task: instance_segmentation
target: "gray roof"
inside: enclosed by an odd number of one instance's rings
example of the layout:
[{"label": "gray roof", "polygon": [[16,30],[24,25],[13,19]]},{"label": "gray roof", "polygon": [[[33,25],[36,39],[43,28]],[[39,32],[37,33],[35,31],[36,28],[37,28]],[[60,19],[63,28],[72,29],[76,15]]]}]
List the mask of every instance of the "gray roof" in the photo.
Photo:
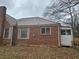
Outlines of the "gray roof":
[{"label": "gray roof", "polygon": [[29,18],[22,18],[17,21],[18,23],[18,25],[37,25],[50,24],[57,24],[57,23],[43,18],[37,17],[31,17]]},{"label": "gray roof", "polygon": [[6,15],[6,19],[10,25],[11,26],[12,26],[16,25],[17,21],[16,23],[16,19],[7,14]]}]

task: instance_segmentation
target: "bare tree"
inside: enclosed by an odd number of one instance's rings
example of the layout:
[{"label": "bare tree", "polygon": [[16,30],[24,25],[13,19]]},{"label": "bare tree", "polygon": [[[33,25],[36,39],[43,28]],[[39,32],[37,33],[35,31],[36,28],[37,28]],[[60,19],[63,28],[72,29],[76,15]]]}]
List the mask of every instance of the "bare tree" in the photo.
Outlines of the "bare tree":
[{"label": "bare tree", "polygon": [[[72,21],[69,23],[72,27],[74,27],[74,23],[75,19],[73,18],[77,18],[77,13],[79,12],[75,9],[76,5],[78,5],[79,4],[79,0],[58,0],[58,1],[54,3],[50,6],[48,6],[45,13],[44,12],[44,16],[51,18],[49,19],[53,19],[53,18],[58,20],[56,21],[58,21],[64,22],[63,21],[64,20],[68,21],[66,22],[63,23],[66,23],[68,24],[67,22],[69,21]],[[70,20],[69,20],[65,18],[66,19],[62,18],[65,17],[66,16],[70,16]],[[64,19],[63,20],[62,20],[60,19]]]},{"label": "bare tree", "polygon": [[[79,10],[78,12],[79,9],[77,10],[78,7],[77,7],[79,4],[79,0],[56,0],[58,1],[54,3],[50,6],[48,6],[46,12],[45,11],[44,16],[51,18],[50,19],[54,18],[54,20],[57,19],[57,21],[63,22],[63,23],[71,25],[71,26],[73,30],[73,35],[74,37],[74,32],[78,23],[78,21],[77,17]],[[69,19],[65,18],[65,16],[70,16]]]}]

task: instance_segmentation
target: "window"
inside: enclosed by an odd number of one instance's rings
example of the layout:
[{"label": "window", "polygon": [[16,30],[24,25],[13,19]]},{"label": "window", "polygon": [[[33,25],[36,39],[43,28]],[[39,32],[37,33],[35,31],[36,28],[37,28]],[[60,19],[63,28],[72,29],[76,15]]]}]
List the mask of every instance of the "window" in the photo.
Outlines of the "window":
[{"label": "window", "polygon": [[41,33],[44,34],[45,34],[45,28],[41,28]]},{"label": "window", "polygon": [[46,34],[50,34],[50,28],[46,28]]},{"label": "window", "polygon": [[71,30],[66,30],[66,34],[69,35],[71,35]]},{"label": "window", "polygon": [[45,28],[41,28],[41,34],[44,35],[50,35],[51,33],[51,31],[50,27],[43,27]]},{"label": "window", "polygon": [[22,39],[27,39],[28,37],[28,28],[22,28],[24,27],[20,28],[19,29],[19,38]]},{"label": "window", "polygon": [[25,29],[21,29],[21,38],[26,38],[27,36],[27,30]]},{"label": "window", "polygon": [[9,29],[8,28],[4,30],[4,38],[9,38]]},{"label": "window", "polygon": [[61,35],[65,35],[65,30],[61,30]]},{"label": "window", "polygon": [[69,29],[65,29],[61,30],[61,35],[71,35],[71,30]]}]

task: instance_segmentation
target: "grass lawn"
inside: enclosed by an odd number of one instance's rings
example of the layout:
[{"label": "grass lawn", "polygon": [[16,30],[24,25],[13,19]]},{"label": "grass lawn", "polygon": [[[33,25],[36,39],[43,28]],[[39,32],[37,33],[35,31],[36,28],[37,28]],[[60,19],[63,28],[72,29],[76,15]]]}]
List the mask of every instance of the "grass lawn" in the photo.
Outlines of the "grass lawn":
[{"label": "grass lawn", "polygon": [[54,48],[56,47],[26,47],[22,46],[24,47],[20,46],[22,47],[17,46],[19,47],[16,46],[14,47],[0,47],[0,59],[79,59],[79,51],[75,49],[66,47]]}]

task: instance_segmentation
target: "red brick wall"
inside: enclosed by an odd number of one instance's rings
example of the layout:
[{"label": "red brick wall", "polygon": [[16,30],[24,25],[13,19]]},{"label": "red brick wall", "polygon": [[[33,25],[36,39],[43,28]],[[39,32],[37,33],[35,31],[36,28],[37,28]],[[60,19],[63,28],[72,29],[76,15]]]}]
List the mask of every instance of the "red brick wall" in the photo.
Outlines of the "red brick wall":
[{"label": "red brick wall", "polygon": [[[5,39],[3,36],[3,45],[10,45],[11,40],[9,39]],[[7,28],[11,27],[10,26],[10,25],[6,20],[5,23],[4,29]],[[3,33],[3,35],[4,35],[4,34]]]},{"label": "red brick wall", "polygon": [[6,16],[6,7],[2,6],[0,8],[0,45],[2,45],[3,41],[3,35],[5,23],[6,18],[5,20]]},{"label": "red brick wall", "polygon": [[[56,24],[51,24],[53,25],[48,25],[34,26],[27,26],[30,28],[30,32],[29,39],[18,39],[18,43],[32,44],[37,45],[43,44],[55,46],[58,46],[58,26],[60,25]],[[42,27],[51,27],[51,35],[41,35],[40,32],[40,28]],[[33,34],[35,34],[34,38],[33,35]]]}]

